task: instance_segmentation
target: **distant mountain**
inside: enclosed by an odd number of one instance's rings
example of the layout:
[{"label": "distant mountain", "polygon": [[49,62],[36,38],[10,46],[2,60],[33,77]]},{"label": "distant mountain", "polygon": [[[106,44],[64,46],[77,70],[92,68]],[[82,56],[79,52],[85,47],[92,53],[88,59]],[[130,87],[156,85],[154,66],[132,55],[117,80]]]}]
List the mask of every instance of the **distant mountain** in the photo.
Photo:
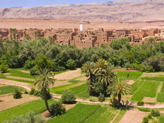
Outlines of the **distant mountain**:
[{"label": "distant mountain", "polygon": [[147,0],[137,1],[121,0],[119,1],[112,1],[101,3],[80,4],[70,4],[56,5],[50,6],[36,7],[28,8],[22,7],[10,8],[6,8],[0,9],[0,18],[28,18],[55,19],[64,19],[73,20],[94,21],[117,21],[125,22],[146,21],[155,21],[164,20],[164,0]]}]

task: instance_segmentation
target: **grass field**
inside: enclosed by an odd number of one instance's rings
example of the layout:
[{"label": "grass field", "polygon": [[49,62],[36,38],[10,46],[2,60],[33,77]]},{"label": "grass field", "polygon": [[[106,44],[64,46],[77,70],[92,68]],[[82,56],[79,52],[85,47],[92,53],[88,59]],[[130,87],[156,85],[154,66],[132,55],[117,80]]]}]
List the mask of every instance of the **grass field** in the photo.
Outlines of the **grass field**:
[{"label": "grass field", "polygon": [[141,79],[154,81],[164,81],[164,77],[142,77]]},{"label": "grass field", "polygon": [[[139,78],[142,74],[141,72],[137,71],[116,71],[117,73],[117,77],[120,78],[122,77],[128,79],[129,80],[135,80]],[[129,74],[129,77],[127,78],[127,74]]]},{"label": "grass field", "polygon": [[159,86],[160,84],[160,82],[155,82],[151,81],[153,82],[149,81],[147,81],[143,82],[143,84],[138,88],[139,89],[135,91],[131,99],[131,100],[136,101],[140,101],[145,97],[155,97]]},{"label": "grass field", "polygon": [[79,84],[77,83],[71,83],[73,84],[69,84],[56,87],[52,87],[50,90],[51,93],[62,94],[64,90],[72,88],[76,86],[76,84]]},{"label": "grass field", "polygon": [[[8,85],[10,86],[4,86],[0,87],[0,95],[9,94],[9,93],[13,93],[14,91],[15,86],[14,86]],[[24,91],[24,89],[19,87],[18,88],[22,91]]]},{"label": "grass field", "polygon": [[160,116],[158,119],[158,123],[164,123],[164,116]]},{"label": "grass field", "polygon": [[141,82],[141,80],[137,80],[136,82],[131,85],[131,86],[133,90],[134,93],[144,82],[143,79]]},{"label": "grass field", "polygon": [[26,73],[22,72],[18,69],[11,69],[9,70],[10,76],[23,77],[24,78],[35,79],[35,77],[30,75],[30,73]]},{"label": "grass field", "polygon": [[4,78],[4,79],[16,81],[20,82],[29,83],[33,84],[34,82],[33,81],[23,80],[11,78]]},{"label": "grass field", "polygon": [[[28,113],[29,111],[33,111],[37,114],[38,114],[46,110],[46,109],[45,105],[44,100],[35,100],[37,101],[33,101],[26,103],[25,103],[21,105],[8,109],[1,112],[0,113],[0,123],[4,122],[6,119],[7,121],[12,119],[13,116],[17,116],[15,117]],[[51,104],[55,101],[52,100],[49,100],[48,103]]]},{"label": "grass field", "polygon": [[82,85],[71,88],[70,89],[73,93],[74,91],[75,96],[85,98],[89,98],[90,96],[88,92],[87,85],[85,82],[83,85],[82,83]]},{"label": "grass field", "polygon": [[[55,123],[53,122],[60,123],[91,123],[108,123],[113,120],[114,116],[115,117],[119,110],[112,108],[114,107],[105,106],[95,105],[91,105],[77,104],[77,105],[66,112],[66,114],[59,116],[56,117],[47,121],[46,123]],[[119,114],[115,121],[115,123],[118,123],[121,118],[122,118],[126,111],[127,110],[122,110]]]}]

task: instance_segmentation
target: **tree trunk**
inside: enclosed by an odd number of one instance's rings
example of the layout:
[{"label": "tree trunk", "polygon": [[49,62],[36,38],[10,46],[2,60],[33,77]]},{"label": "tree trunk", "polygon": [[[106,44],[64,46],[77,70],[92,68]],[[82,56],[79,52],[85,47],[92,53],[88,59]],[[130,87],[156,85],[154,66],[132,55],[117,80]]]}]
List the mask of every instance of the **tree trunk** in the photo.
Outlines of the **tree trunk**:
[{"label": "tree trunk", "polygon": [[43,89],[44,98],[46,106],[46,107],[50,114],[50,111],[47,100],[47,93],[46,89]]},{"label": "tree trunk", "polygon": [[120,104],[121,98],[121,93],[118,93],[118,104]]}]

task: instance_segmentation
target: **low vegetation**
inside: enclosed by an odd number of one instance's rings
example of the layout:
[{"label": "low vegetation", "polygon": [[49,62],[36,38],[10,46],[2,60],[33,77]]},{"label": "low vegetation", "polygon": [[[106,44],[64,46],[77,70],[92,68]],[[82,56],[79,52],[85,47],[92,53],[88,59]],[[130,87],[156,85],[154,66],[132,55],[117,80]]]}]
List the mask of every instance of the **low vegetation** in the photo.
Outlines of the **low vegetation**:
[{"label": "low vegetation", "polygon": [[[9,94],[10,93],[14,93],[14,90],[15,86],[7,85],[9,86],[4,86],[0,87],[0,95]],[[24,90],[24,89],[19,87],[20,91],[23,92]]]}]

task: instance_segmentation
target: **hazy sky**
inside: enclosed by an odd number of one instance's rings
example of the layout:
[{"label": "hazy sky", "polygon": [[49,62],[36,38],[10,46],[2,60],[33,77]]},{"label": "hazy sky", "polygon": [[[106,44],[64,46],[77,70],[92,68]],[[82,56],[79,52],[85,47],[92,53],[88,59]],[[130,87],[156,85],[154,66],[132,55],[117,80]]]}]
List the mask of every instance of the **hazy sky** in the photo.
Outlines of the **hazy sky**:
[{"label": "hazy sky", "polygon": [[0,0],[0,8],[13,7],[27,7],[42,6],[48,5],[63,4],[72,4],[85,3],[89,3],[98,2],[96,3],[102,2],[113,1],[115,0]]}]

